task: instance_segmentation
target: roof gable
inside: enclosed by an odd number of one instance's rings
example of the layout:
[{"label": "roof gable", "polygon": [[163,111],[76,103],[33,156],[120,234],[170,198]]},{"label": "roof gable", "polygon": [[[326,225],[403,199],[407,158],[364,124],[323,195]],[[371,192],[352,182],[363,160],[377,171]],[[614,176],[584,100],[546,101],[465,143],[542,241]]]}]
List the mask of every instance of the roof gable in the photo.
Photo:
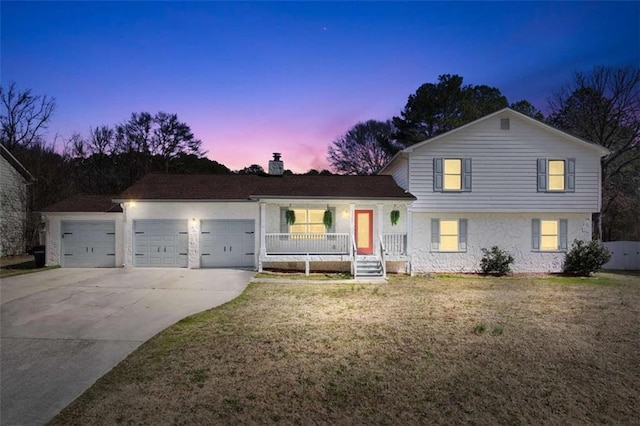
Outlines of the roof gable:
[{"label": "roof gable", "polygon": [[571,143],[577,144],[585,148],[596,151],[601,157],[610,154],[609,150],[597,144],[583,140],[526,115],[509,108],[505,108],[495,112],[447,132],[410,146],[402,150],[398,153],[382,168],[381,172],[385,171],[391,164],[395,163],[400,156],[404,154],[410,153],[417,149],[442,139],[448,138],[463,130],[468,129],[494,117],[499,116],[509,116],[521,119],[530,124],[542,130],[553,134]]}]

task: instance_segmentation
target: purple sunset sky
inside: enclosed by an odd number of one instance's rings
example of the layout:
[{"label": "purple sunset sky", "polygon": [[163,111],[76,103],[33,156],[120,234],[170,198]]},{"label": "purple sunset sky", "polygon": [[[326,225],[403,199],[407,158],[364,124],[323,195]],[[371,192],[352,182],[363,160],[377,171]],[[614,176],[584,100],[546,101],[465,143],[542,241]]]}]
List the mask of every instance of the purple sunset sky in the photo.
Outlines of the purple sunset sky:
[{"label": "purple sunset sky", "polygon": [[485,84],[497,87],[512,102],[525,98],[544,111],[551,93],[570,81],[574,71],[587,71],[594,66],[640,66],[640,2],[409,2],[405,3],[365,2],[19,2],[1,1],[1,81],[4,86],[14,80],[19,88],[56,97],[57,109],[46,137],[67,139],[74,131],[87,135],[90,127],[123,122],[134,112],[170,111],[189,124],[208,152],[207,156],[235,170],[256,163],[265,167],[273,151],[282,152],[285,167],[297,172],[329,167],[326,158],[328,144],[358,122],[373,119],[383,120],[399,114],[407,99],[422,83],[435,82],[439,74],[460,74],[468,84]]}]

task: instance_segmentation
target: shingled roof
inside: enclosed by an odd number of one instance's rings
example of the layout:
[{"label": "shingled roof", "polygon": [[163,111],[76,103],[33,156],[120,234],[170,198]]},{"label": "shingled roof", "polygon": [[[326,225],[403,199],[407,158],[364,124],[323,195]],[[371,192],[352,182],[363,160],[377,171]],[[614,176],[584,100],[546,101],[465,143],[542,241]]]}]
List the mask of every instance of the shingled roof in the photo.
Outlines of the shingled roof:
[{"label": "shingled roof", "polygon": [[123,211],[119,204],[112,202],[112,199],[116,197],[112,195],[99,195],[77,194],[68,198],[48,206],[42,209],[42,212],[77,212],[86,213],[90,212],[113,213],[120,213]]},{"label": "shingled roof", "polygon": [[280,177],[272,177],[262,178],[252,195],[259,198],[318,198],[341,199],[400,199],[412,200],[416,198],[398,186],[392,176],[388,175],[359,176],[349,175],[287,175]]},{"label": "shingled roof", "polygon": [[12,165],[14,169],[18,171],[24,178],[28,182],[34,182],[36,179],[31,174],[13,155],[3,144],[0,144],[0,154],[8,163]]},{"label": "shingled roof", "polygon": [[192,175],[148,174],[114,199],[131,200],[249,200],[265,198],[315,198],[338,199],[398,199],[411,200],[416,199],[397,185],[391,176],[297,175],[272,176],[244,175]]}]

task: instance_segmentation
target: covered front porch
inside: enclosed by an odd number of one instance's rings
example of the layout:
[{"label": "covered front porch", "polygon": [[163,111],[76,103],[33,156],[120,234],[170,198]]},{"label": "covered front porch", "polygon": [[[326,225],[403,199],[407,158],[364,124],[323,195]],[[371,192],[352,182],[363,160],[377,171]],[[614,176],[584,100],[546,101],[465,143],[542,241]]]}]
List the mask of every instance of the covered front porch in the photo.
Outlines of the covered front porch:
[{"label": "covered front porch", "polygon": [[[258,270],[269,269],[303,269],[307,274],[313,270],[336,271],[348,271],[355,277],[385,277],[390,266],[394,272],[409,272],[410,262],[408,227],[407,207],[406,203],[391,202],[375,203],[368,201],[353,202],[333,201],[326,204],[320,204],[316,201],[287,200],[276,202],[260,202],[260,242]],[[326,215],[330,216],[329,222],[326,221]]]}]

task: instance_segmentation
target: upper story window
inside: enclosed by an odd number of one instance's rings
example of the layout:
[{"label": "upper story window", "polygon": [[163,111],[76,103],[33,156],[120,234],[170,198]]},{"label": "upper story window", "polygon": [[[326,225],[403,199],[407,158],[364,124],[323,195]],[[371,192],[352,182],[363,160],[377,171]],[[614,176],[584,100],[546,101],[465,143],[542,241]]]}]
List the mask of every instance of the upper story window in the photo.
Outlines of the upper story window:
[{"label": "upper story window", "polygon": [[472,163],[470,158],[434,158],[433,163],[433,184],[435,192],[470,192],[472,183],[471,174]]},{"label": "upper story window", "polygon": [[462,187],[462,170],[461,159],[444,159],[444,165],[443,169],[444,175],[444,183],[443,190],[455,190],[459,191]]},{"label": "upper story window", "polygon": [[575,192],[575,159],[553,159],[539,158],[537,161],[537,188],[538,192]]},{"label": "upper story window", "polygon": [[565,191],[565,160],[549,160],[548,163],[549,170],[548,175],[548,189],[551,191]]}]

